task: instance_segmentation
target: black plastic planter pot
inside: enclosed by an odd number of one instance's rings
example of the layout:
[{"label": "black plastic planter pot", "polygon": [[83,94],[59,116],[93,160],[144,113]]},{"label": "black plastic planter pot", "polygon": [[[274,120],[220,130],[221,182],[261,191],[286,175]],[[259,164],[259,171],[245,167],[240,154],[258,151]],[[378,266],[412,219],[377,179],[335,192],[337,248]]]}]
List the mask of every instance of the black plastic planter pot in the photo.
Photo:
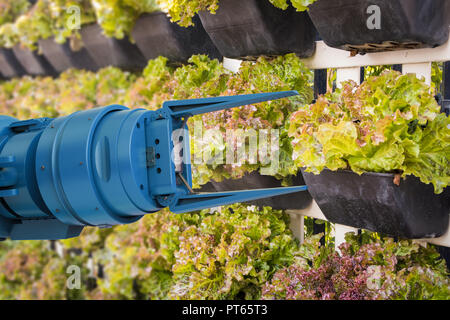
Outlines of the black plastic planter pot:
[{"label": "black plastic planter pot", "polygon": [[316,31],[307,13],[303,12],[298,12],[291,6],[286,10],[278,9],[268,1],[256,0],[221,0],[216,15],[208,12],[200,12],[199,16],[205,29],[223,56],[230,58],[252,59],[261,55],[279,55],[293,52],[303,58],[311,56],[314,52]]},{"label": "black plastic planter pot", "polygon": [[[213,181],[205,185],[206,186],[200,190],[203,192],[211,191],[211,185],[218,192],[227,191],[231,191],[249,189],[270,188],[281,187],[281,182],[272,176],[261,175],[255,171],[244,175],[241,179],[226,179],[221,182],[217,182]],[[260,206],[268,206],[278,210],[293,209],[305,209],[312,201],[311,195],[306,191],[296,193],[248,202],[250,204]],[[293,185],[306,185],[300,172],[293,178]]]},{"label": "black plastic planter pot", "polygon": [[159,56],[166,56],[170,61],[177,62],[186,62],[193,54],[206,54],[211,58],[221,58],[220,54],[203,28],[198,18],[194,17],[195,26],[186,28],[182,27],[175,23],[171,23],[169,18],[162,12],[156,12],[142,15],[137,21],[132,31],[132,36],[141,52],[142,52],[146,59],[153,59]]},{"label": "black plastic planter pot", "polygon": [[138,48],[127,39],[118,39],[107,37],[103,34],[101,27],[97,24],[91,24],[82,28],[81,33],[83,43],[85,48],[95,61],[98,67],[100,68],[108,66],[115,66],[124,69],[132,70],[144,68],[146,64],[146,60]]},{"label": "black plastic planter pot", "polygon": [[323,0],[318,0],[309,7],[309,14],[314,24],[324,41],[328,46],[362,53],[367,52],[386,51],[400,49],[409,49],[427,47],[434,47],[444,44],[449,36],[450,12],[450,1],[445,0]]},{"label": "black plastic planter pot", "polygon": [[25,70],[17,59],[14,53],[11,49],[1,48],[0,49],[0,71],[3,77],[5,78],[9,78],[21,76],[27,73]]},{"label": "black plastic planter pot", "polygon": [[365,173],[360,176],[353,172],[344,170],[340,171],[324,170],[318,175],[302,171],[309,191],[328,220],[335,223],[378,232],[391,236],[414,239],[421,238],[430,238],[439,236],[446,232],[449,223],[450,203],[450,188],[446,188],[443,193],[438,195],[434,193],[434,187],[430,184],[422,184],[418,178],[412,176],[402,179],[399,186],[393,184],[394,174]]},{"label": "black plastic planter pot", "polygon": [[70,68],[82,69],[91,70],[97,70],[98,67],[94,60],[85,48],[81,48],[80,50],[76,51],[71,50],[69,42],[67,41],[63,44],[56,43],[51,37],[47,39],[43,39],[38,42],[41,50],[49,62],[58,73],[60,73]]},{"label": "black plastic planter pot", "polygon": [[32,51],[28,49],[20,47],[20,45],[15,45],[12,49],[16,57],[25,70],[27,74],[36,76],[39,75],[41,76],[46,75],[54,75],[57,73],[54,69],[43,55],[39,54],[35,51]]}]

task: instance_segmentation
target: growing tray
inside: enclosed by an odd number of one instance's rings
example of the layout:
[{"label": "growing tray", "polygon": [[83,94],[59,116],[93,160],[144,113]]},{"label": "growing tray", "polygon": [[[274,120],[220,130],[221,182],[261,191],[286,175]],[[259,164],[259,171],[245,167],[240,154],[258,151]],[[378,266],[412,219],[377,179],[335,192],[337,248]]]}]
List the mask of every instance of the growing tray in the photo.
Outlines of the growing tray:
[{"label": "growing tray", "polygon": [[47,75],[54,75],[57,73],[51,65],[43,55],[39,54],[36,51],[32,51],[26,48],[23,48],[19,45],[15,45],[12,49],[17,59],[23,67],[28,75],[33,75],[38,76],[38,75],[42,76]]},{"label": "growing tray", "polygon": [[0,69],[1,75],[5,78],[9,78],[21,76],[27,73],[25,70],[17,59],[12,50],[13,49],[1,48],[0,49]]},{"label": "growing tray", "polygon": [[110,66],[115,66],[124,69],[132,70],[144,68],[146,64],[146,60],[136,45],[132,44],[128,39],[117,39],[108,37],[103,34],[101,27],[97,24],[92,24],[83,27],[81,31],[82,40],[85,48],[92,57],[99,68]]},{"label": "growing tray", "polygon": [[221,0],[216,14],[212,14],[206,11],[199,14],[203,26],[222,55],[230,58],[253,59],[261,55],[278,55],[295,52],[299,57],[305,58],[311,56],[314,52],[316,31],[307,13],[303,12],[297,12],[295,8],[291,6],[286,10],[282,10],[272,5],[269,1],[253,0]]},{"label": "growing tray", "polygon": [[62,44],[56,43],[52,38],[48,38],[39,40],[39,46],[44,55],[49,62],[56,71],[56,72],[60,73],[70,68],[82,69],[91,70],[97,70],[98,67],[93,58],[85,48],[81,48],[80,50],[76,51],[71,50],[70,45],[68,41]]},{"label": "growing tray", "polygon": [[449,223],[450,203],[450,188],[446,188],[443,193],[436,195],[432,185],[422,183],[418,178],[411,176],[402,179],[399,186],[393,183],[394,175],[382,173],[366,173],[359,175],[351,171],[332,171],[325,169],[318,175],[302,171],[309,191],[328,220],[335,223],[378,232],[386,235],[411,239],[418,238],[431,238],[440,236],[446,232]]},{"label": "growing tray", "polygon": [[[242,190],[249,189],[269,188],[282,187],[281,182],[272,176],[261,175],[257,172],[253,171],[253,172],[245,174],[241,179],[226,179],[220,182],[212,181],[205,185],[206,186],[200,190],[203,192],[209,192],[213,191],[212,188],[217,192]],[[303,191],[301,192],[295,193],[248,202],[248,204],[259,206],[268,206],[278,210],[295,209],[304,209],[309,206],[312,201],[312,198],[308,191]],[[302,175],[299,171],[299,174],[293,178],[293,185],[305,185]]]},{"label": "growing tray", "polygon": [[[443,44],[448,40],[450,19],[450,1],[444,0],[318,0],[309,7],[309,14],[320,35],[328,46],[361,53],[430,47],[435,47]],[[379,7],[380,28],[373,24],[374,20],[370,20],[368,25],[368,18],[374,17],[375,11],[367,11],[372,4]]]},{"label": "growing tray", "polygon": [[159,56],[166,56],[170,61],[177,62],[186,62],[193,54],[206,54],[211,58],[221,58],[220,54],[203,28],[197,16],[193,18],[195,26],[184,28],[175,23],[171,23],[169,18],[162,11],[142,15],[137,21],[132,31],[132,36],[140,50],[146,59],[153,59]]}]

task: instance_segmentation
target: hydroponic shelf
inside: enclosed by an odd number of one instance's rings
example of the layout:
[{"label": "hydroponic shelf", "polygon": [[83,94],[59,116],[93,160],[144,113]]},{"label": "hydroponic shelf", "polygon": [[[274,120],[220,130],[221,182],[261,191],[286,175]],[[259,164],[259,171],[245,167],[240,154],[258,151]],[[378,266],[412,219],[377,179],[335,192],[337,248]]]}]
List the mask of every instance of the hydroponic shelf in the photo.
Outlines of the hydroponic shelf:
[{"label": "hydroponic shelf", "polygon": [[[348,80],[352,80],[358,83],[361,83],[361,67],[380,65],[402,65],[402,74],[415,73],[419,78],[422,76],[427,84],[431,84],[432,66],[432,62],[439,62],[450,61],[450,40],[443,45],[435,48],[414,49],[372,53],[352,56],[350,52],[343,50],[329,47],[322,41],[317,41],[315,54],[308,58],[302,60],[308,67],[315,70],[333,68],[337,68],[337,77],[336,81],[338,85],[342,82]],[[306,209],[298,210],[286,210],[291,216],[291,226],[295,234],[299,239],[301,243],[304,238],[303,232],[304,228],[303,216],[324,220],[328,220],[314,200]],[[446,247],[450,247],[450,225],[445,234],[439,237],[423,239],[417,239],[417,241],[430,243]],[[345,241],[344,238],[346,232],[358,232],[357,228],[336,224],[335,225],[336,248]],[[234,72],[239,70],[241,60],[224,58],[224,66]],[[448,100],[450,97],[443,97]]]}]

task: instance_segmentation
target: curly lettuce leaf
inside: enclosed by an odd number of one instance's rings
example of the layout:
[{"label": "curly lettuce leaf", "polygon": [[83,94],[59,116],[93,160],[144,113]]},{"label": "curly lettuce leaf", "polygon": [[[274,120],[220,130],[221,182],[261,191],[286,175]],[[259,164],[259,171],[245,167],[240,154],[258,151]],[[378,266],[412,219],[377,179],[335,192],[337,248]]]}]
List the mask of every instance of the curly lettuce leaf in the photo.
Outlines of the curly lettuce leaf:
[{"label": "curly lettuce leaf", "polygon": [[[308,6],[312,4],[318,0],[290,0],[291,3],[294,8],[298,11],[304,11],[308,9]],[[268,0],[276,7],[285,10],[289,7],[288,0]]]},{"label": "curly lettuce leaf", "polygon": [[386,70],[378,76],[372,76],[360,85],[352,81],[345,82],[341,89],[318,98],[316,103],[297,111],[292,115],[288,134],[293,138],[294,156],[296,164],[311,172],[318,173],[325,168],[333,170],[350,169],[359,174],[366,172],[376,172],[399,173],[403,176],[414,175],[424,182],[433,184],[436,193],[440,193],[449,185],[450,164],[448,117],[440,113],[440,108],[433,96],[429,86],[412,74],[402,75],[398,72]]}]

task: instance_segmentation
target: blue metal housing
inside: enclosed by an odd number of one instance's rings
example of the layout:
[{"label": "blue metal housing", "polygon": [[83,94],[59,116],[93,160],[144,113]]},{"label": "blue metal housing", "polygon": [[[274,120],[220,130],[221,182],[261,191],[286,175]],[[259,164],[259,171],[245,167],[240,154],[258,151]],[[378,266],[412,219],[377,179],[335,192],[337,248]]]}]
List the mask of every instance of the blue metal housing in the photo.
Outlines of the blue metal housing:
[{"label": "blue metal housing", "polygon": [[[84,226],[95,226],[104,227],[135,222],[144,215],[169,207],[174,213],[179,213],[306,190],[306,186],[218,193],[196,193],[192,191],[191,168],[189,156],[189,136],[185,134],[178,136],[174,142],[173,132],[178,129],[187,132],[186,119],[193,115],[299,94],[294,91],[165,102],[162,109],[151,111],[142,109],[130,110],[124,106],[114,105],[82,111],[66,116],[54,119],[45,118],[19,121],[7,116],[0,116],[0,238],[23,239],[59,239],[78,236]],[[174,159],[174,144],[182,143],[183,162],[178,165]]]}]

